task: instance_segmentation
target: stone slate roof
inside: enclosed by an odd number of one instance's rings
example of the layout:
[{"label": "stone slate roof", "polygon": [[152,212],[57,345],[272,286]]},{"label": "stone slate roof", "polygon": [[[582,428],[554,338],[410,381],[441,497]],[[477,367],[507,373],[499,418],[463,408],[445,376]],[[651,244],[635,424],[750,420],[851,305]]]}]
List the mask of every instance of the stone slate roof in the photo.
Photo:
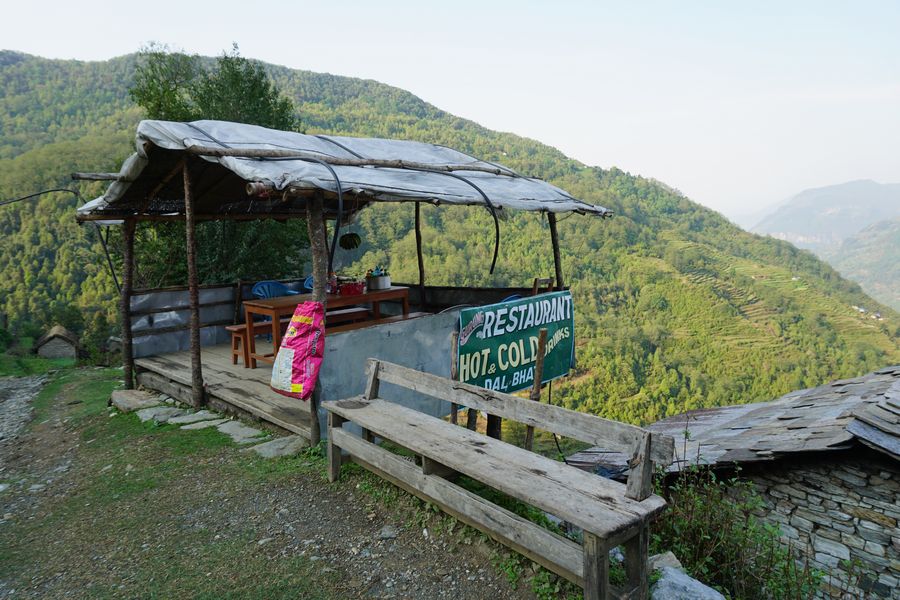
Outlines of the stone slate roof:
[{"label": "stone slate roof", "polygon": [[[796,391],[769,402],[696,410],[667,418],[648,426],[649,430],[672,436],[675,440],[676,459],[669,469],[677,472],[683,465],[695,463],[717,465],[777,460],[791,454],[842,450],[863,444],[900,461],[900,365],[882,369],[857,378],[836,381],[815,388]],[[593,448],[568,458],[579,466],[599,465],[614,471],[625,465],[625,456]]]},{"label": "stone slate roof", "polygon": [[60,338],[68,342],[78,349],[79,345],[78,340],[75,335],[61,325],[54,325],[47,333],[42,336],[34,343],[33,350],[37,350],[46,343],[55,338]]}]

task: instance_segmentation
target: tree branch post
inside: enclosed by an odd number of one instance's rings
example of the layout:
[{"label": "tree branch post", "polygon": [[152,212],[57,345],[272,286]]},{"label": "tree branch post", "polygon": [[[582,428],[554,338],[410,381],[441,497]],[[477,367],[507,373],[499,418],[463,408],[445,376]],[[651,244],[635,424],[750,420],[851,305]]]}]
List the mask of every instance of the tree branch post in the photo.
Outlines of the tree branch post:
[{"label": "tree branch post", "polygon": [[122,323],[122,353],[124,373],[125,389],[134,389],[134,371],[133,342],[131,318],[130,303],[133,287],[134,259],[134,247],[136,223],[135,219],[128,219],[124,221],[123,234],[123,279],[120,296],[120,311]]},{"label": "tree branch post", "polygon": [[[328,254],[325,243],[326,235],[323,217],[324,212],[322,195],[318,194],[309,200],[307,206],[307,216],[308,234],[312,259],[312,271],[313,281],[312,300],[326,305],[326,286],[328,278],[327,268],[328,264]],[[321,386],[317,385],[316,389],[310,399],[310,445],[315,446],[321,441],[321,435],[318,414],[318,409]]]},{"label": "tree branch post", "polygon": [[556,283],[556,290],[564,290],[564,283],[562,270],[558,236],[556,215],[552,212],[547,212],[554,260]]},{"label": "tree branch post", "polygon": [[[530,400],[540,402],[542,384],[544,357],[548,332],[547,328],[541,328],[539,332],[538,344],[536,362],[534,369],[534,376],[533,385],[529,395]],[[526,428],[526,435],[524,445],[525,449],[531,451],[533,447],[534,431],[534,427],[529,424]]]},{"label": "tree branch post", "polygon": [[418,274],[419,276],[418,283],[420,298],[419,304],[423,311],[426,305],[425,290],[425,273],[422,246],[421,217],[421,202],[415,202],[415,233],[418,267]]},{"label": "tree branch post", "polygon": [[190,346],[192,378],[192,405],[197,409],[205,405],[205,395],[202,371],[200,339],[199,288],[199,279],[196,261],[196,255],[197,251],[195,233],[194,204],[188,160],[182,166],[184,190],[186,243],[188,276],[190,315]]}]

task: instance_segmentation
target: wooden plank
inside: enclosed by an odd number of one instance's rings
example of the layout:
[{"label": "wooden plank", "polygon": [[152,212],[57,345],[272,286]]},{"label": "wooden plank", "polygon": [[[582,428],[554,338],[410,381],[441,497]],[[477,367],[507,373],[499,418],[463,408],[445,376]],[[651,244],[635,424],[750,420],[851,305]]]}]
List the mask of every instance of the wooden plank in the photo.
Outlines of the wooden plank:
[{"label": "wooden plank", "polygon": [[361,398],[325,403],[325,408],[367,428],[378,436],[395,441],[417,454],[431,458],[536,507],[561,517],[581,528],[607,538],[627,539],[643,519],[652,517],[665,507],[665,501],[656,495],[640,502],[626,498],[624,484],[596,476],[494,439],[486,437],[408,408],[381,400],[365,401]]},{"label": "wooden plank", "polygon": [[346,419],[334,413],[328,413],[328,437],[327,448],[328,478],[329,482],[334,482],[338,480],[340,475],[341,462],[341,448],[337,443],[335,437],[336,432],[340,430]]},{"label": "wooden plank", "polygon": [[588,600],[607,600],[609,591],[609,563],[608,548],[605,542],[595,535],[585,531],[583,547],[583,599]]},{"label": "wooden plank", "polygon": [[[209,396],[286,430],[310,438],[309,411],[305,404],[284,397],[269,389],[268,377],[271,372],[263,369],[251,370],[231,364],[229,346],[222,345],[205,348],[203,354],[204,373]],[[146,381],[150,372],[160,379],[155,379],[150,375],[152,382],[146,385],[189,403],[192,398],[175,395],[181,386],[191,387],[190,367],[186,364],[190,356],[186,351],[170,354],[143,358],[136,361],[138,367],[146,370],[142,375]],[[166,380],[174,383],[165,385]]]},{"label": "wooden plank", "polygon": [[647,600],[649,596],[649,580],[648,565],[649,543],[649,528],[646,524],[640,528],[639,533],[623,544],[625,563],[627,587],[633,590],[630,597],[639,600]]},{"label": "wooden plank", "polygon": [[379,392],[379,376],[380,364],[376,361],[369,361],[366,366],[367,376],[367,381],[363,397],[367,399],[373,399],[377,397]]},{"label": "wooden plank", "polygon": [[335,431],[334,435],[337,445],[351,454],[356,462],[407,491],[437,505],[444,511],[463,522],[484,532],[497,541],[510,547],[553,572],[581,586],[582,555],[579,545],[531,522],[437,476],[425,474],[411,463],[375,445],[365,441],[345,431]]},{"label": "wooden plank", "polygon": [[[381,361],[380,378],[385,381],[411,389],[420,393],[459,404],[578,440],[607,449],[631,453],[646,431],[638,427],[555,406],[533,402],[510,395],[447,379],[433,374],[421,372],[385,361]],[[671,464],[674,451],[674,438],[659,434],[652,437],[650,457],[652,461],[665,466]]]},{"label": "wooden plank", "polygon": [[646,498],[650,495],[652,490],[653,464],[649,457],[652,435],[650,432],[645,432],[643,439],[638,442],[636,451],[630,465],[630,472],[627,481],[627,485],[626,496],[636,500],[642,500]]},{"label": "wooden plank", "polygon": [[[537,356],[534,368],[533,384],[529,397],[530,401],[540,402],[542,384],[544,356],[548,331],[547,328],[540,328],[539,333],[537,352]],[[533,425],[527,425],[524,446],[525,449],[531,451],[533,447],[534,429]],[[536,278],[534,282],[534,288],[536,293],[539,280]]]},{"label": "wooden plank", "polygon": [[138,373],[137,380],[140,385],[153,389],[185,403],[191,403],[191,398],[190,388],[178,383],[171,381],[163,376],[151,371],[143,371]]},{"label": "wooden plank", "polygon": [[395,315],[340,325],[326,329],[326,335],[329,335],[362,329],[379,325],[399,322],[430,315],[432,313],[416,312],[411,313]]}]

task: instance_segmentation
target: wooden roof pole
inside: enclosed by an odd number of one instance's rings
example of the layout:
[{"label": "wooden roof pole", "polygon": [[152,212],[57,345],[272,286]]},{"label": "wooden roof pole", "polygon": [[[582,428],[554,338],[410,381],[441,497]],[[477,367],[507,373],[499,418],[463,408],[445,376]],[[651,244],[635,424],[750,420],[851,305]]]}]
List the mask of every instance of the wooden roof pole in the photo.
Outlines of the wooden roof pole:
[{"label": "wooden roof pole", "polygon": [[[312,300],[326,305],[326,285],[328,278],[327,268],[328,264],[328,254],[325,243],[326,235],[323,216],[324,212],[322,194],[318,194],[307,202],[307,217],[308,235],[312,259],[312,271],[313,281]],[[320,402],[320,387],[318,386],[310,398],[310,445],[315,446],[320,442],[321,437],[318,413],[318,406]]]},{"label": "wooden roof pole", "polygon": [[124,221],[123,234],[123,279],[120,294],[120,313],[122,324],[122,354],[124,373],[125,389],[134,389],[134,365],[130,302],[133,290],[134,256],[134,244],[136,223],[135,219],[128,219]]},{"label": "wooden roof pole", "polygon": [[415,234],[417,254],[418,270],[419,277],[418,283],[420,298],[419,305],[424,310],[426,306],[425,287],[425,274],[422,247],[421,218],[421,203],[417,201],[415,204]]},{"label": "wooden roof pole", "polygon": [[556,282],[556,290],[564,290],[564,283],[561,264],[561,258],[560,254],[556,215],[552,212],[547,213],[550,231],[554,262]]},{"label": "wooden roof pole", "polygon": [[196,249],[194,207],[188,161],[184,161],[182,168],[184,191],[186,240],[190,314],[190,347],[192,374],[192,403],[195,409],[202,407],[205,403],[204,383],[202,373],[200,338],[199,291],[198,272],[196,262]]}]

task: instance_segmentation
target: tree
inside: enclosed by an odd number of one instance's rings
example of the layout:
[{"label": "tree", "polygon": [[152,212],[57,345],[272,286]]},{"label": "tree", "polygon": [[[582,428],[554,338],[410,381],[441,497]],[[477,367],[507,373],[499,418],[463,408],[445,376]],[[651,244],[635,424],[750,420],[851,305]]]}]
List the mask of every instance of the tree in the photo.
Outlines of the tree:
[{"label": "tree", "polygon": [[[240,56],[237,46],[218,57],[213,65],[206,65],[200,57],[171,51],[159,45],[152,45],[141,52],[130,96],[153,119],[187,121],[210,119],[248,123],[281,130],[296,130],[300,124],[292,101],[283,95],[260,64]],[[202,223],[197,226],[198,267],[201,283],[221,283],[244,279],[272,279],[300,276],[305,262],[305,249],[308,245],[305,221],[297,219],[282,223],[264,220],[244,222],[223,221]],[[183,223],[144,224],[138,228],[135,249],[137,286],[148,287],[183,284],[187,277]]]}]

